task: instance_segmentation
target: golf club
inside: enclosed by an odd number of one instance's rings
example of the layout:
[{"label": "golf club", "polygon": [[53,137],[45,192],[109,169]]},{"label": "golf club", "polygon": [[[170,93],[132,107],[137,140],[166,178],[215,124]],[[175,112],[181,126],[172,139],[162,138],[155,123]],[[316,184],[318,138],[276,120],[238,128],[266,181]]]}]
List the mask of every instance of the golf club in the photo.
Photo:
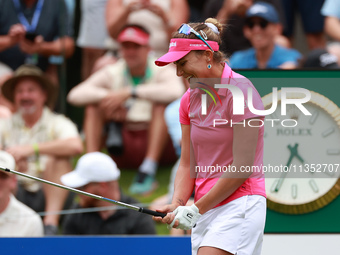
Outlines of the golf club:
[{"label": "golf club", "polygon": [[162,218],[166,216],[166,213],[157,212],[155,211],[140,207],[128,204],[110,199],[100,196],[86,192],[69,187],[52,182],[32,176],[6,168],[0,166],[0,169],[4,171],[18,175],[38,181],[44,183],[57,187],[70,191],[80,194],[84,195],[97,199],[105,201],[134,210],[143,213],[148,214],[153,216],[162,217]]}]

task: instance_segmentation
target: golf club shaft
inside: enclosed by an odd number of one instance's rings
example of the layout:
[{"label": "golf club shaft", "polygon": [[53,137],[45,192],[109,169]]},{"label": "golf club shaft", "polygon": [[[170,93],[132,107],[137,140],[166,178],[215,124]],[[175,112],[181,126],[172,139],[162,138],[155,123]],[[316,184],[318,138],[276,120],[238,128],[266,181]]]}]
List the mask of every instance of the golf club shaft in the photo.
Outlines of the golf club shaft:
[{"label": "golf club shaft", "polygon": [[162,217],[162,218],[166,216],[166,214],[164,213],[158,212],[144,208],[128,204],[118,201],[117,201],[107,198],[93,194],[79,190],[59,184],[35,177],[30,175],[5,168],[0,166],[0,169],[7,172],[22,176],[31,179],[47,184],[60,188],[77,193],[83,195],[84,195],[100,200],[105,201],[134,210],[139,212],[144,213],[155,216]]}]

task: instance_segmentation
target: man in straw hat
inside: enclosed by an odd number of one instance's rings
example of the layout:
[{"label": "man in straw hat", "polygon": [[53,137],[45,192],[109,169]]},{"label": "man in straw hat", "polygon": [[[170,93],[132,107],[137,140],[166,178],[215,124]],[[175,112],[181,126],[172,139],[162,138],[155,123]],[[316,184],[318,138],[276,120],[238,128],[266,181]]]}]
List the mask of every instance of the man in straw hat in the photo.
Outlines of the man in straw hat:
[{"label": "man in straw hat", "polygon": [[[70,157],[81,153],[83,148],[76,126],[68,119],[65,116],[53,113],[47,106],[54,102],[56,95],[55,87],[48,78],[45,77],[39,68],[31,65],[23,65],[16,70],[12,78],[6,81],[2,87],[2,92],[5,98],[14,103],[16,111],[9,119],[1,120],[0,125],[0,148],[10,153],[14,158],[16,162],[18,170],[34,176],[41,177],[53,182],[60,182],[60,176],[72,170]],[[68,193],[67,191],[48,185],[44,185],[26,178],[19,178],[19,182],[17,195],[18,199],[32,208],[37,211],[43,211],[50,212],[57,211],[62,209]],[[45,230],[45,234],[52,234],[57,232],[57,227],[59,219],[59,215],[53,214],[49,214],[44,217]]]},{"label": "man in straw hat", "polygon": [[[17,184],[17,180],[16,175],[4,171],[0,171],[0,237],[30,237],[43,236],[43,224],[41,219],[39,215],[34,212],[33,210],[22,203],[15,198],[12,193],[15,189]],[[0,164],[2,167],[6,167],[10,169],[15,169],[15,161],[13,157],[8,153],[0,150]]]}]

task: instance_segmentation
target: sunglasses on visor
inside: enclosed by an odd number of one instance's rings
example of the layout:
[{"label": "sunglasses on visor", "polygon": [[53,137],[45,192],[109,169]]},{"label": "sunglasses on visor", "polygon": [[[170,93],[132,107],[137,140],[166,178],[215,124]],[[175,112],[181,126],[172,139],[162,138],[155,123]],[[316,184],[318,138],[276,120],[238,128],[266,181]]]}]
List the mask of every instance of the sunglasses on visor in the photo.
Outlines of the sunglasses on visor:
[{"label": "sunglasses on visor", "polygon": [[214,51],[204,38],[195,30],[187,24],[182,24],[182,26],[178,29],[178,33],[188,35],[191,33],[192,33],[204,43],[208,46],[211,51],[214,52]]},{"label": "sunglasses on visor", "polygon": [[246,22],[246,26],[250,28],[251,29],[255,27],[255,25],[259,25],[261,29],[265,29],[268,25],[270,23],[266,20],[262,19],[258,21],[256,21],[249,19],[251,20],[247,20]]}]

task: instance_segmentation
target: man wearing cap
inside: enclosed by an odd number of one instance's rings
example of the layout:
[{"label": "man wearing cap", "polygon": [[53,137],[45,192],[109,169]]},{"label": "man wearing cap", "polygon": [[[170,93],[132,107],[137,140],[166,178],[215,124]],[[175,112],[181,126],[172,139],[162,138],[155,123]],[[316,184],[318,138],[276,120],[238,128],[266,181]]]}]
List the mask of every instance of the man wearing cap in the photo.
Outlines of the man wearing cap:
[{"label": "man wearing cap", "polygon": [[276,9],[271,4],[264,2],[257,2],[250,7],[246,13],[246,22],[244,28],[244,35],[251,43],[253,47],[249,49],[235,52],[230,59],[230,64],[233,69],[275,69],[279,68],[284,69],[290,69],[294,68],[298,65],[298,61],[301,57],[301,54],[297,50],[281,47],[275,43],[275,37],[279,34],[281,34],[282,29]]},{"label": "man wearing cap", "polygon": [[[81,153],[83,149],[81,140],[76,127],[69,119],[62,115],[52,113],[47,106],[54,101],[57,95],[55,87],[39,68],[31,65],[23,65],[16,70],[12,78],[6,81],[2,87],[2,92],[3,96],[14,104],[16,111],[9,119],[0,120],[0,148],[11,154],[15,159],[18,170],[26,173],[30,175],[43,178],[53,182],[60,182],[60,176],[72,170],[70,159],[73,156]],[[62,209],[68,193],[67,191],[48,185],[42,185],[35,181],[20,177],[19,182],[17,196],[18,199],[36,211],[45,211],[47,212],[58,211]],[[51,234],[57,230],[59,215],[53,214],[49,214],[44,217],[44,221],[46,234]]]},{"label": "man wearing cap", "polygon": [[[35,213],[32,209],[28,207],[16,199],[12,193],[16,188],[17,180],[15,175],[4,171],[0,171],[0,237],[34,237],[43,236],[43,224],[41,219],[39,215]],[[7,168],[11,169],[15,169],[15,161],[13,157],[8,153],[4,151],[0,151],[0,165]]]},{"label": "man wearing cap", "polygon": [[[80,203],[75,205],[75,209],[84,208],[97,208],[101,210],[78,214],[70,214],[66,216],[63,227],[63,234],[82,235],[108,235],[151,234],[155,234],[155,227],[151,217],[145,214],[141,214],[132,210],[118,208],[111,203],[93,198],[83,195],[79,195]],[[61,177],[61,181],[64,185],[82,190],[89,193],[94,194],[118,201],[124,202],[130,204],[136,204],[137,201],[123,194],[120,189],[118,181],[120,176],[120,171],[117,167],[116,163],[106,154],[99,152],[92,152],[84,155],[78,160],[75,170]],[[107,210],[102,210],[102,207],[108,207]]]},{"label": "man wearing cap", "polygon": [[102,144],[102,131],[104,124],[110,122],[106,146],[110,154],[120,168],[140,167],[137,175],[129,191],[134,194],[143,194],[151,192],[155,187],[154,177],[157,169],[158,163],[168,140],[167,130],[163,115],[166,105],[178,98],[184,93],[184,86],[181,79],[176,76],[174,66],[158,68],[153,63],[154,59],[149,56],[149,33],[143,28],[137,25],[128,25],[119,33],[118,40],[121,44],[120,52],[122,57],[115,64],[107,66],[95,73],[86,80],[71,90],[68,96],[68,102],[78,106],[86,106],[85,122],[86,148],[87,152],[100,151]]}]

